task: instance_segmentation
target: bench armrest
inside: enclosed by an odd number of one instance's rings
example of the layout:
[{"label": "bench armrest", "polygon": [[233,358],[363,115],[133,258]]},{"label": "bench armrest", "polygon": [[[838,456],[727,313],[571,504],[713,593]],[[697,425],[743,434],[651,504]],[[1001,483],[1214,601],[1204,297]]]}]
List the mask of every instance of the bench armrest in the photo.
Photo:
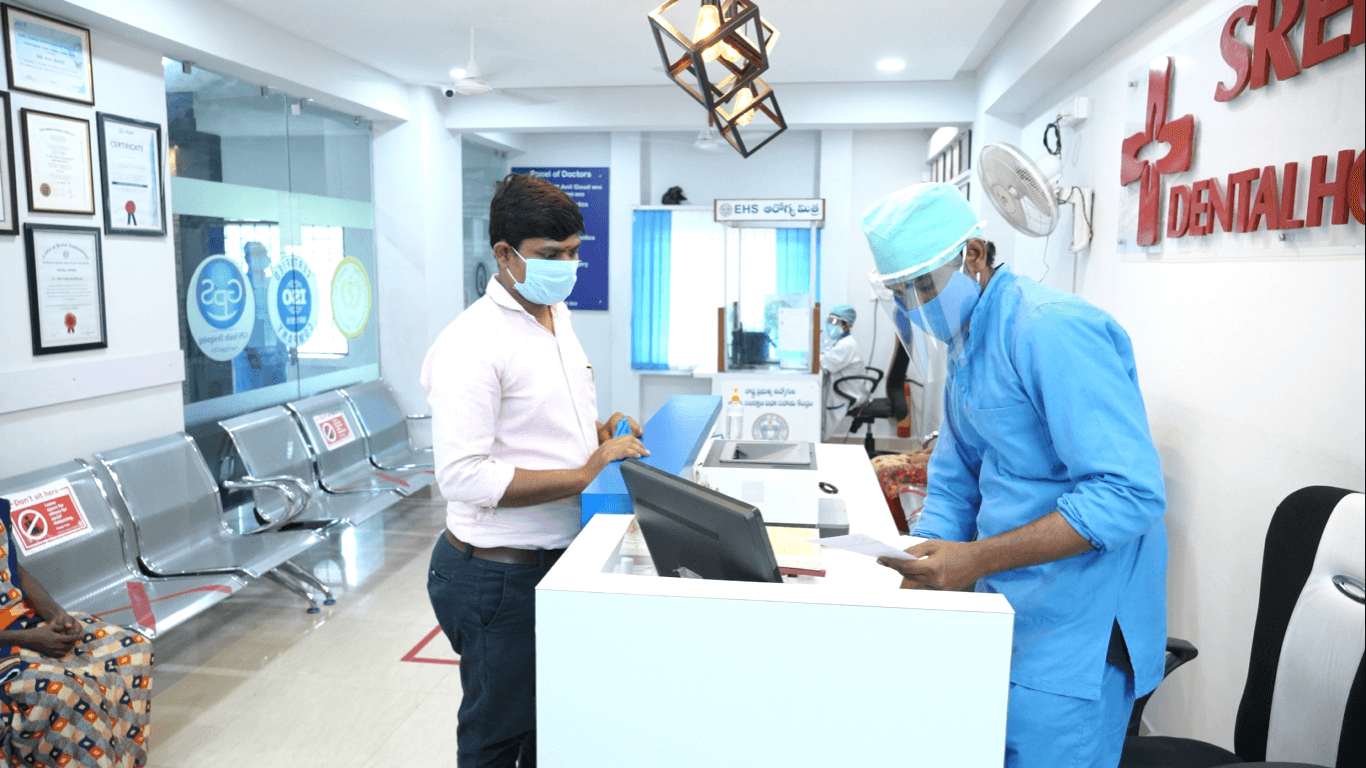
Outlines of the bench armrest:
[{"label": "bench armrest", "polygon": [[312,495],[312,488],[298,477],[287,475],[279,475],[262,478],[245,476],[239,480],[224,481],[221,485],[231,490],[251,490],[262,489],[271,490],[281,494],[289,505],[285,514],[275,521],[266,521],[265,525],[244,533],[244,535],[254,535],[278,530],[302,514],[309,505]]}]

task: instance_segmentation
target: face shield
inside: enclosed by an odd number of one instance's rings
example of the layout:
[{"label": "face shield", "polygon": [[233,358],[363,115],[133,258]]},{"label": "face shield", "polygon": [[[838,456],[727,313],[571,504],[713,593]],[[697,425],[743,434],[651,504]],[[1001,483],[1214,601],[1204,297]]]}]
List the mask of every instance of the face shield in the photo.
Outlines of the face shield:
[{"label": "face shield", "polygon": [[888,298],[878,303],[890,317],[898,338],[910,359],[907,375],[917,412],[923,407],[928,413],[917,418],[913,430],[923,436],[938,428],[942,404],[942,385],[947,376],[948,362],[962,353],[967,337],[966,324],[981,292],[977,284],[961,272],[967,242],[981,236],[982,223],[960,191],[951,185],[926,183],[899,190],[879,199],[863,216],[862,227],[877,266],[870,274],[876,296]]}]

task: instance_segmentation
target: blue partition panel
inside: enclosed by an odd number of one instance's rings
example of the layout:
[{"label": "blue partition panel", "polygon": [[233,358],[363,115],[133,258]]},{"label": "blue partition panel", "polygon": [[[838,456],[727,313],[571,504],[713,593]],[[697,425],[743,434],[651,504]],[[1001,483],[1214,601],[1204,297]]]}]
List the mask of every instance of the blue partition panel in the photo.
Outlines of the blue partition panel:
[{"label": "blue partition panel", "polygon": [[[651,454],[642,460],[649,465],[679,475],[693,464],[716,422],[722,407],[721,397],[713,395],[673,395],[643,427],[642,441]],[[595,513],[632,514],[633,510],[626,486],[621,476],[619,464],[615,462],[597,476],[582,494],[581,524],[585,524]]]}]

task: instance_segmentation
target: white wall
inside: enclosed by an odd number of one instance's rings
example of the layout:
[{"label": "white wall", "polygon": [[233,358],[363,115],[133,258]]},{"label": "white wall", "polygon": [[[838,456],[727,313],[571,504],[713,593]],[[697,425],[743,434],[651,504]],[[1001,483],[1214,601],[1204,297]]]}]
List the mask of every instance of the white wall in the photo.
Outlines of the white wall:
[{"label": "white wall", "polygon": [[[22,233],[0,239],[0,404],[0,444],[0,476],[9,476],[183,429],[180,347],[174,246],[170,237],[101,236],[108,348],[38,357],[32,356],[25,250]],[[160,54],[130,44],[118,38],[91,31],[98,110],[164,125],[167,119]],[[30,108],[90,119],[93,145],[95,138],[95,109],[11,91],[12,117],[9,128],[14,141],[20,222],[103,228],[98,190],[96,216],[27,213],[19,109]],[[52,393],[74,393],[80,401],[32,407],[37,402],[55,402]],[[145,368],[157,364],[159,374],[148,380]],[[93,171],[98,189],[99,170]]]},{"label": "white wall", "polygon": [[[1299,257],[1249,260],[1192,242],[1202,263],[1168,257],[1150,262],[1121,260],[1116,241],[1125,236],[1117,222],[1123,194],[1118,175],[1129,72],[1184,41],[1208,23],[1226,18],[1237,2],[1193,0],[1174,8],[1150,29],[1055,90],[1019,131],[1026,148],[1034,146],[1059,105],[1078,94],[1093,98],[1093,118],[1065,134],[1065,177],[1069,183],[1089,183],[1097,189],[1095,242],[1081,258],[1077,286],[1081,296],[1112,313],[1131,335],[1154,438],[1161,454],[1168,497],[1166,521],[1170,537],[1169,634],[1193,641],[1201,656],[1162,685],[1147,711],[1150,723],[1159,733],[1204,739],[1231,748],[1234,721],[1245,678],[1255,614],[1265,531],[1277,503],[1296,488],[1323,483],[1361,490],[1366,484],[1366,407],[1362,395],[1366,319],[1361,225],[1354,223],[1355,255],[1331,260]],[[1257,165],[1298,160],[1305,169],[1311,156],[1360,144],[1359,129],[1333,146],[1317,146],[1290,131],[1242,130],[1236,134],[1240,149],[1265,160],[1204,172],[1206,177]],[[1362,93],[1364,52],[1358,47],[1342,57],[1339,66],[1306,70],[1297,80],[1301,89],[1342,77],[1355,78],[1349,89]],[[1072,278],[1066,244],[1070,222],[1066,216],[1047,248],[1048,284],[1070,291]],[[1228,142],[1233,136],[1212,127],[1216,110],[1227,110],[1202,93],[1197,106],[1197,159],[1205,142]],[[1044,271],[1044,242],[1021,237],[1009,258],[1019,271],[1038,278]],[[1292,92],[1271,90],[1241,98],[1286,99]],[[1217,37],[1201,48],[1218,62]],[[1178,59],[1177,89],[1190,64]],[[1191,173],[1163,183],[1190,183]],[[1263,231],[1257,237],[1273,241],[1277,233]]]},{"label": "white wall", "polygon": [[744,158],[720,138],[714,150],[702,150],[693,146],[698,132],[651,132],[647,134],[649,165],[648,172],[649,186],[647,204],[658,205],[665,191],[674,186],[681,186],[688,198],[688,205],[710,206],[716,198],[817,197],[820,149],[818,132],[788,130],[749,158]]},{"label": "white wall", "polygon": [[461,140],[447,130],[435,90],[417,85],[407,90],[410,121],[399,123],[375,123],[372,149],[376,227],[381,376],[391,385],[406,413],[427,413],[426,395],[418,379],[425,353],[442,329],[463,309],[463,241]]}]

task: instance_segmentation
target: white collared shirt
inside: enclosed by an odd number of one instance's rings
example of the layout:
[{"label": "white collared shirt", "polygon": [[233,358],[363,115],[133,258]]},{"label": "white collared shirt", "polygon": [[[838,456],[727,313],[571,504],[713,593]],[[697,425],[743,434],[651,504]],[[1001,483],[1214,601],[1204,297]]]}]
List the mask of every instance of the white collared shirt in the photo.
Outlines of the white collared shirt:
[{"label": "white collared shirt", "polygon": [[421,377],[431,408],[436,479],[447,504],[447,526],[456,537],[475,546],[557,549],[568,546],[581,527],[579,496],[529,507],[501,508],[497,506],[512,480],[515,468],[530,470],[576,469],[584,465],[598,445],[596,427],[597,410],[593,370],[573,331],[568,308],[562,303],[552,306],[554,333],[539,324],[495,278],[490,280],[486,293],[443,330],[425,357]]}]

